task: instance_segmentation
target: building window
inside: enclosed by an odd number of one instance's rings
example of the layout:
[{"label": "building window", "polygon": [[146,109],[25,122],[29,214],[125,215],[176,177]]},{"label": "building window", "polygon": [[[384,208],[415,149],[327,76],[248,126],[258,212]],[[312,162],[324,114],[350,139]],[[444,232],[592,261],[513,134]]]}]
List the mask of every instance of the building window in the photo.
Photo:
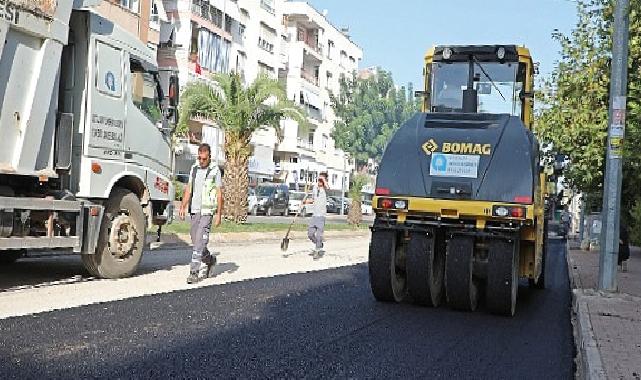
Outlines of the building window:
[{"label": "building window", "polygon": [[328,136],[325,134],[323,134],[322,137],[322,149],[327,149],[328,145]]},{"label": "building window", "polygon": [[259,69],[259,74],[264,74],[270,77],[273,77],[274,73],[275,73],[274,68],[259,61],[258,63]]},{"label": "building window", "polygon": [[139,0],[120,0],[120,5],[124,8],[129,10],[135,13],[139,13]]},{"label": "building window", "polygon": [[159,0],[154,0],[152,3],[151,8],[150,21],[150,25],[153,27],[159,28],[160,24],[160,20],[158,7],[156,1],[158,1]]},{"label": "building window", "polygon": [[275,0],[261,0],[261,7],[269,13],[271,14],[275,14],[274,1]]},{"label": "building window", "polygon": [[334,43],[333,41],[329,40],[328,43],[327,58],[329,59],[333,59]]},{"label": "building window", "polygon": [[264,23],[261,22],[260,27],[260,33],[259,37],[258,46],[262,49],[271,53],[273,53],[274,49],[274,43],[277,37],[275,30]]},{"label": "building window", "polygon": [[309,132],[308,137],[308,143],[312,146],[313,146],[314,138],[314,132],[312,131],[313,132]]},{"label": "building window", "polygon": [[231,49],[231,42],[212,32],[204,28],[200,28],[197,32],[196,49],[194,52],[194,46],[193,33],[192,36],[192,53],[197,53],[198,62],[201,67],[210,71],[221,72],[225,73],[229,72],[229,53]]}]

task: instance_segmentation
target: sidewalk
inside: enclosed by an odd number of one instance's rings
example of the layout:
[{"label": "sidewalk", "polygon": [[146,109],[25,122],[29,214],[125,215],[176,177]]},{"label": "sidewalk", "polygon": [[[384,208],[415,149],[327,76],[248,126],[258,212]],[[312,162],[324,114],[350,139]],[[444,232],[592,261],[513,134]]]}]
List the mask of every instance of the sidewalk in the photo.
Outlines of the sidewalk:
[{"label": "sidewalk", "polygon": [[[286,231],[275,231],[271,232],[238,232],[220,233],[212,232],[210,239],[210,244],[245,244],[248,242],[269,242],[280,241],[284,238]],[[148,233],[147,240],[150,249],[154,250],[175,249],[186,248],[191,246],[191,237],[187,234],[162,234],[160,243],[156,242],[156,233]],[[370,233],[369,229],[360,229],[358,230],[342,230],[334,231],[330,230],[324,232],[324,239],[369,237]],[[292,231],[289,236],[290,240],[307,241],[307,231]]]},{"label": "sidewalk", "polygon": [[584,379],[641,379],[641,248],[631,248],[631,256],[628,262],[627,272],[618,272],[618,293],[605,293],[596,291],[599,267],[599,251],[581,251],[577,242],[569,241],[567,258],[572,290],[575,338],[577,350],[577,378]]}]

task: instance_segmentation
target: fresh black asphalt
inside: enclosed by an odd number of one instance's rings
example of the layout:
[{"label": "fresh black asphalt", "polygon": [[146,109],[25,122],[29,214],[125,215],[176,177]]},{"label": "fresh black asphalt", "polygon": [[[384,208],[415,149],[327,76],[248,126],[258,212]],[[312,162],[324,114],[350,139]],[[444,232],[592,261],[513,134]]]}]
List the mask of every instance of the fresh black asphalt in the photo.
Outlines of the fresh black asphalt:
[{"label": "fresh black asphalt", "polygon": [[387,304],[375,302],[369,289],[367,265],[248,281],[100,304],[0,321],[0,379],[94,378],[382,378],[569,379],[573,377],[573,343],[570,319],[570,297],[564,243],[552,241],[549,248],[548,267],[548,289],[542,291],[520,286],[517,316],[509,318],[488,314],[483,307],[475,313],[457,312],[444,307],[434,309],[405,304]]}]

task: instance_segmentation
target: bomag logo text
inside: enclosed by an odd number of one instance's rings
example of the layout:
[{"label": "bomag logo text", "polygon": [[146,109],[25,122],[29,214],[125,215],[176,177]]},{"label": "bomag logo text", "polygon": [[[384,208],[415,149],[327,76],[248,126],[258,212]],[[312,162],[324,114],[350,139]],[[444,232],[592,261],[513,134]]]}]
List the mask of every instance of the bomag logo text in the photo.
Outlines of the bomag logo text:
[{"label": "bomag logo text", "polygon": [[442,153],[466,154],[491,155],[491,144],[465,143],[452,143],[444,142],[442,145]]}]

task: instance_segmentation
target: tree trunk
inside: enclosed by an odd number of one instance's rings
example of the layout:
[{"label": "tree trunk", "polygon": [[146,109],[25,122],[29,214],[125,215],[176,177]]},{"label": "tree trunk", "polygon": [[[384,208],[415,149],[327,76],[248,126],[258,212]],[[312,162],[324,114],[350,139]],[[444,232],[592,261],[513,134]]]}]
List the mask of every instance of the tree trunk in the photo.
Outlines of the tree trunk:
[{"label": "tree trunk", "polygon": [[249,150],[248,148],[249,140],[230,134],[226,136],[225,148],[226,152],[226,159],[224,175],[224,214],[226,219],[238,223],[243,223],[246,221],[248,209],[248,188],[249,184],[248,171]]},{"label": "tree trunk", "polygon": [[360,197],[354,198],[352,198],[352,200],[350,208],[347,219],[350,224],[354,225],[358,225],[361,223],[362,219],[362,214]]}]

